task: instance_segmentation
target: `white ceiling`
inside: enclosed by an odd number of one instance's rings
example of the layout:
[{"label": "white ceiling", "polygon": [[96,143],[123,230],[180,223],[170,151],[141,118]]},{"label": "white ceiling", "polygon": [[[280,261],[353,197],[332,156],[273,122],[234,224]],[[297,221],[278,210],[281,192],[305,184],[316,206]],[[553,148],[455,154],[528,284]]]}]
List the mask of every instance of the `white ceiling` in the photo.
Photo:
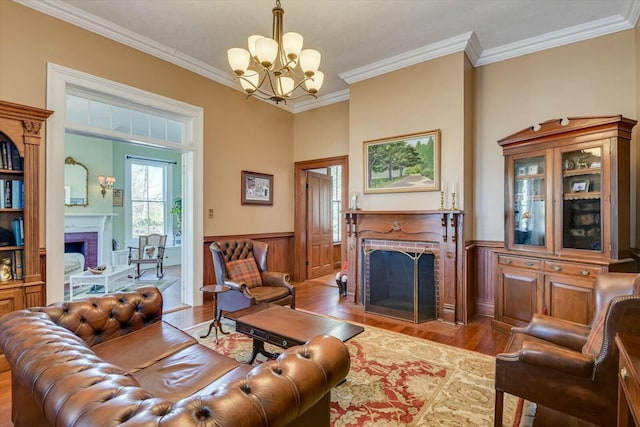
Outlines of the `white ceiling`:
[{"label": "white ceiling", "polygon": [[[321,71],[325,72],[325,82],[318,99],[289,104],[288,108],[295,112],[348,99],[348,84],[433,58],[465,50],[474,65],[478,66],[557,46],[632,28],[637,24],[640,13],[640,0],[281,0],[284,11],[284,31],[297,31],[305,37],[305,46],[322,52]],[[226,60],[226,50],[231,47],[246,47],[246,38],[252,34],[271,35],[273,0],[15,0],[20,3],[167,60],[225,85],[236,87]]]}]

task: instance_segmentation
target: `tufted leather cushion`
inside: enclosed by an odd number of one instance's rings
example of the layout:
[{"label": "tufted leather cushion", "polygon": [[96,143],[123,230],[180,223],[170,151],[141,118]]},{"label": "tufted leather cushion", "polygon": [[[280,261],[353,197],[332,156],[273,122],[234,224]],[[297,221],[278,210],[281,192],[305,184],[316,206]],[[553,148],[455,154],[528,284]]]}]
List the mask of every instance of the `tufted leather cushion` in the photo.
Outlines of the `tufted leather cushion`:
[{"label": "tufted leather cushion", "polygon": [[262,286],[262,278],[254,259],[251,255],[251,257],[228,262],[225,264],[229,278],[236,283],[246,284],[248,288],[252,288]]},{"label": "tufted leather cushion", "polygon": [[229,241],[216,242],[222,254],[225,263],[232,261],[253,257],[253,242],[250,240],[227,240]]},{"label": "tufted leather cushion", "polygon": [[41,311],[49,315],[52,321],[73,332],[91,346],[142,328],[148,325],[161,320],[162,312],[162,296],[156,287],[143,287],[134,292],[112,294],[107,296],[95,297],[80,301],[55,303],[46,307],[33,308],[34,311]]}]

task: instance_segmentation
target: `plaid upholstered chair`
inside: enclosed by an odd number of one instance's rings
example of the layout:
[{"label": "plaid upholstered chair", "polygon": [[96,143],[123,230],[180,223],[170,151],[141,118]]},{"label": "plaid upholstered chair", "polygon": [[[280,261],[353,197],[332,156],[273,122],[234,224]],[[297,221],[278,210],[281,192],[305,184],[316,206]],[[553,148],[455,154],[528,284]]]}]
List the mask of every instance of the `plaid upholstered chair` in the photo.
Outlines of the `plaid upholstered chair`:
[{"label": "plaid upholstered chair", "polygon": [[231,286],[231,291],[218,294],[218,312],[214,315],[219,320],[223,311],[233,312],[257,303],[271,303],[290,307],[295,310],[295,288],[289,282],[289,275],[285,273],[271,272],[267,271],[267,257],[268,245],[263,242],[245,239],[243,240],[214,241],[210,246],[214,264],[216,279],[216,283]]},{"label": "plaid upholstered chair", "polygon": [[601,426],[616,426],[618,379],[618,351],[614,339],[616,333],[635,335],[640,335],[640,273],[605,273],[596,276],[594,295],[594,319],[591,327],[536,313],[527,327],[512,328],[511,338],[504,353],[496,355],[495,396],[495,426],[502,426],[503,400],[505,392]]}]

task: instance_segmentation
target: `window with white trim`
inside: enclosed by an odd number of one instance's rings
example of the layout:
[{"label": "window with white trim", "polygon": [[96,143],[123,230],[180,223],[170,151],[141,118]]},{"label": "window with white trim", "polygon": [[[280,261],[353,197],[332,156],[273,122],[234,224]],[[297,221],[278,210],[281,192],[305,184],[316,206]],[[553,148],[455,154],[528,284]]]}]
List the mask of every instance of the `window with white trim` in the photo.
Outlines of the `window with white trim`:
[{"label": "window with white trim", "polygon": [[342,184],[341,182],[342,168],[341,164],[329,167],[333,182],[332,189],[332,204],[333,238],[334,243],[340,242],[342,238],[342,223],[341,219],[342,203]]},{"label": "window with white trim", "polygon": [[155,233],[162,234],[171,234],[171,219],[167,212],[170,207],[170,190],[169,186],[171,170],[168,163],[129,157],[126,161],[126,181],[129,188],[130,201],[127,205],[127,229],[130,230],[129,237],[133,241],[137,243],[138,236]]}]

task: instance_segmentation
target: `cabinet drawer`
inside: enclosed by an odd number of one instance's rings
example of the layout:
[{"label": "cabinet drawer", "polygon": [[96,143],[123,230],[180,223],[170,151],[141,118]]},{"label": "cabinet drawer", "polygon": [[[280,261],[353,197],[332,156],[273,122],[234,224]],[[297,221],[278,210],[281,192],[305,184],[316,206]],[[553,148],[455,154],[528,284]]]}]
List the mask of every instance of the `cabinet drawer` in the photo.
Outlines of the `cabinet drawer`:
[{"label": "cabinet drawer", "polygon": [[620,384],[623,388],[624,396],[619,396],[619,398],[626,398],[627,403],[632,414],[640,414],[640,384],[638,380],[637,373],[631,360],[629,360],[629,355],[625,353],[626,354],[620,354],[619,363],[619,380]]},{"label": "cabinet drawer", "polygon": [[516,267],[521,268],[525,268],[535,270],[541,270],[542,261],[537,259],[525,258],[503,255],[498,255],[498,261],[499,265]]},{"label": "cabinet drawer", "polygon": [[602,272],[602,268],[597,266],[573,263],[550,261],[545,261],[545,272],[550,273],[563,274],[588,278],[594,278],[598,273]]}]

